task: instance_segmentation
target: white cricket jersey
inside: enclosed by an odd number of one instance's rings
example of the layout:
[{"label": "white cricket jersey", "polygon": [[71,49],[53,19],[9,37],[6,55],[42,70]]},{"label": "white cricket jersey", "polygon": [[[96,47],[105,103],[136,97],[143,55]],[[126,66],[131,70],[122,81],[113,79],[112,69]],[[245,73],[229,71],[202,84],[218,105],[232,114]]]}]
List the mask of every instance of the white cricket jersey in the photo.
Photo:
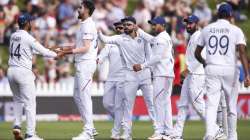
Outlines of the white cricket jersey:
[{"label": "white cricket jersey", "polygon": [[84,47],[83,45],[83,41],[86,40],[91,40],[91,46],[88,51],[89,52],[76,54],[75,53],[74,58],[75,62],[80,62],[84,60],[96,60],[97,52],[98,48],[98,44],[97,39],[98,38],[97,33],[96,27],[94,22],[91,17],[88,17],[88,18],[80,23],[80,26],[78,30],[77,29],[76,38],[76,48]]},{"label": "white cricket jersey", "polygon": [[[197,31],[193,33],[190,37],[186,51],[185,58],[186,56],[186,63],[188,71],[192,74],[202,74],[206,73],[204,71],[203,65],[196,59],[194,53],[195,55],[195,51],[197,46],[197,42],[199,38],[201,32],[202,31],[198,30]],[[202,56],[205,60],[206,57],[206,53],[205,55],[206,52],[205,49],[203,50],[202,51]]]},{"label": "white cricket jersey", "polygon": [[198,43],[199,46],[205,46],[206,50],[206,64],[209,65],[214,65],[224,67],[235,67],[237,59],[236,52],[236,45],[241,44],[246,45],[246,43],[244,35],[241,29],[236,26],[232,24],[231,25],[229,21],[222,19],[220,19],[215,22],[210,24],[202,30]]},{"label": "white cricket jersey", "polygon": [[120,53],[121,51],[123,65],[124,65],[126,69],[131,70],[133,70],[133,65],[136,64],[143,64],[147,59],[149,60],[151,52],[151,49],[146,40],[144,40],[138,33],[138,36],[133,39],[128,35],[124,34],[112,36],[111,37],[105,36],[101,33],[100,32],[99,36],[102,41],[109,44],[116,44],[120,49]]},{"label": "white cricket jersey", "polygon": [[173,49],[173,45],[171,39],[169,35],[166,31],[160,32],[157,36],[152,39],[151,38],[152,55],[149,61],[145,62],[142,66],[147,67],[151,66],[153,70],[153,76],[161,76],[174,77],[174,69],[173,71],[174,66]]},{"label": "white cricket jersey", "polygon": [[26,68],[30,70],[32,70],[32,60],[33,54],[37,54],[37,53],[47,57],[56,57],[57,55],[56,53],[44,47],[33,37],[26,31],[24,30],[17,30],[16,32],[12,34],[10,38],[9,57],[8,65],[11,67],[13,66],[17,67],[21,67]]},{"label": "white cricket jersey", "polygon": [[124,69],[122,64],[121,59],[120,51],[117,45],[113,44],[108,44],[103,48],[98,56],[99,62],[100,64],[103,63],[104,60],[107,59],[109,60],[109,70],[108,77],[106,81],[122,81],[124,78],[124,73],[123,69]]}]

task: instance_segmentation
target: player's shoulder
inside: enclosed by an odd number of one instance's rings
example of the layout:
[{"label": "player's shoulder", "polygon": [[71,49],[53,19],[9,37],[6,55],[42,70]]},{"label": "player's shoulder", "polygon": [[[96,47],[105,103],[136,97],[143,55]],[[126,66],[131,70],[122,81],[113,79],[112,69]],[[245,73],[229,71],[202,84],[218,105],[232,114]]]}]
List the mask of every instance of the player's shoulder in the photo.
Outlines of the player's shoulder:
[{"label": "player's shoulder", "polygon": [[241,31],[243,30],[239,27],[233,24],[231,24],[231,27],[235,33],[243,32]]}]

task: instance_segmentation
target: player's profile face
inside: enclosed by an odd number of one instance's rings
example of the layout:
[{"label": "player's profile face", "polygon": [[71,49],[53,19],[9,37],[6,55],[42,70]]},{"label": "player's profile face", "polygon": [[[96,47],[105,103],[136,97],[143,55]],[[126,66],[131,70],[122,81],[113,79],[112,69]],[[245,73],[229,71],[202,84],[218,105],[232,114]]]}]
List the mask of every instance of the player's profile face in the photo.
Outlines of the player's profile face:
[{"label": "player's profile face", "polygon": [[196,29],[196,23],[186,23],[186,29],[188,33],[193,33]]},{"label": "player's profile face", "polygon": [[124,27],[121,25],[119,25],[115,27],[115,31],[119,34],[123,33],[124,31]]},{"label": "player's profile face", "polygon": [[78,7],[77,12],[78,10],[78,19],[82,19],[83,17],[84,12],[85,8],[83,4],[82,4]]}]

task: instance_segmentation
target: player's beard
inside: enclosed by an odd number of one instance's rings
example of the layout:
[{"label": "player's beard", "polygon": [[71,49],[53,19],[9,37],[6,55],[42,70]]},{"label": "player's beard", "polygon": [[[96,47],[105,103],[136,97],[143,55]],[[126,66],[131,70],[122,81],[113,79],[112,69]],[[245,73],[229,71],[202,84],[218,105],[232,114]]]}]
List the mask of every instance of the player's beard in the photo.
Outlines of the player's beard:
[{"label": "player's beard", "polygon": [[134,31],[132,30],[126,30],[125,28],[124,32],[126,35],[127,33],[127,35],[132,33]]},{"label": "player's beard", "polygon": [[193,34],[194,33],[196,29],[194,28],[187,28],[187,32],[191,34]]}]

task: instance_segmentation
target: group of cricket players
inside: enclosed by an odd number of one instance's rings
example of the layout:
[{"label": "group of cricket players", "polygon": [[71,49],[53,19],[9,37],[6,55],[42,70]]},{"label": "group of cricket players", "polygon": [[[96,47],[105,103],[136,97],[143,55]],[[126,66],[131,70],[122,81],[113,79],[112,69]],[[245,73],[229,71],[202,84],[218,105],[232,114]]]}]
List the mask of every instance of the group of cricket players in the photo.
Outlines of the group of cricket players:
[{"label": "group of cricket players", "polygon": [[[236,64],[238,55],[245,70],[245,86],[250,86],[250,80],[247,63],[247,58],[245,53],[246,41],[242,30],[236,26],[230,23],[232,15],[232,7],[226,3],[222,3],[218,9],[218,20],[208,25],[202,29],[199,28],[199,18],[193,14],[184,18],[183,22],[185,23],[187,31],[190,35],[186,51],[186,63],[187,69],[183,73],[185,77],[182,87],[180,99],[178,106],[178,113],[175,125],[172,119],[171,96],[173,84],[173,80],[175,76],[173,68],[174,67],[173,46],[171,38],[166,31],[166,20],[162,17],[156,17],[148,21],[152,28],[153,35],[146,33],[136,25],[136,19],[130,16],[124,18],[114,23],[114,29],[117,35],[107,36],[96,30],[95,24],[91,16],[95,9],[94,3],[90,0],[83,0],[78,10],[79,20],[79,27],[76,33],[76,42],[73,44],[63,44],[58,47],[44,48],[30,33],[33,19],[29,14],[25,13],[18,17],[19,30],[12,34],[10,40],[8,77],[13,95],[15,118],[13,128],[13,132],[15,140],[44,140],[36,135],[36,112],[35,77],[32,71],[32,57],[35,53],[47,57],[59,59],[67,55],[73,55],[75,70],[74,93],[73,97],[78,109],[84,124],[82,133],[77,136],[72,138],[72,140],[93,140],[98,133],[94,127],[91,94],[91,89],[92,77],[97,65],[101,65],[104,61],[109,60],[109,70],[108,77],[104,86],[103,105],[114,121],[114,125],[111,131],[111,140],[132,140],[132,123],[133,111],[137,90],[141,89],[154,130],[154,135],[148,137],[149,140],[183,140],[183,130],[188,111],[188,105],[191,104],[204,122],[206,127],[206,135],[200,139],[208,140],[237,140],[237,112],[236,108],[238,93],[238,77],[239,73]],[[22,135],[21,128],[23,107],[25,111],[27,123],[26,135]],[[97,57],[98,40],[100,40],[106,45]]]}]

